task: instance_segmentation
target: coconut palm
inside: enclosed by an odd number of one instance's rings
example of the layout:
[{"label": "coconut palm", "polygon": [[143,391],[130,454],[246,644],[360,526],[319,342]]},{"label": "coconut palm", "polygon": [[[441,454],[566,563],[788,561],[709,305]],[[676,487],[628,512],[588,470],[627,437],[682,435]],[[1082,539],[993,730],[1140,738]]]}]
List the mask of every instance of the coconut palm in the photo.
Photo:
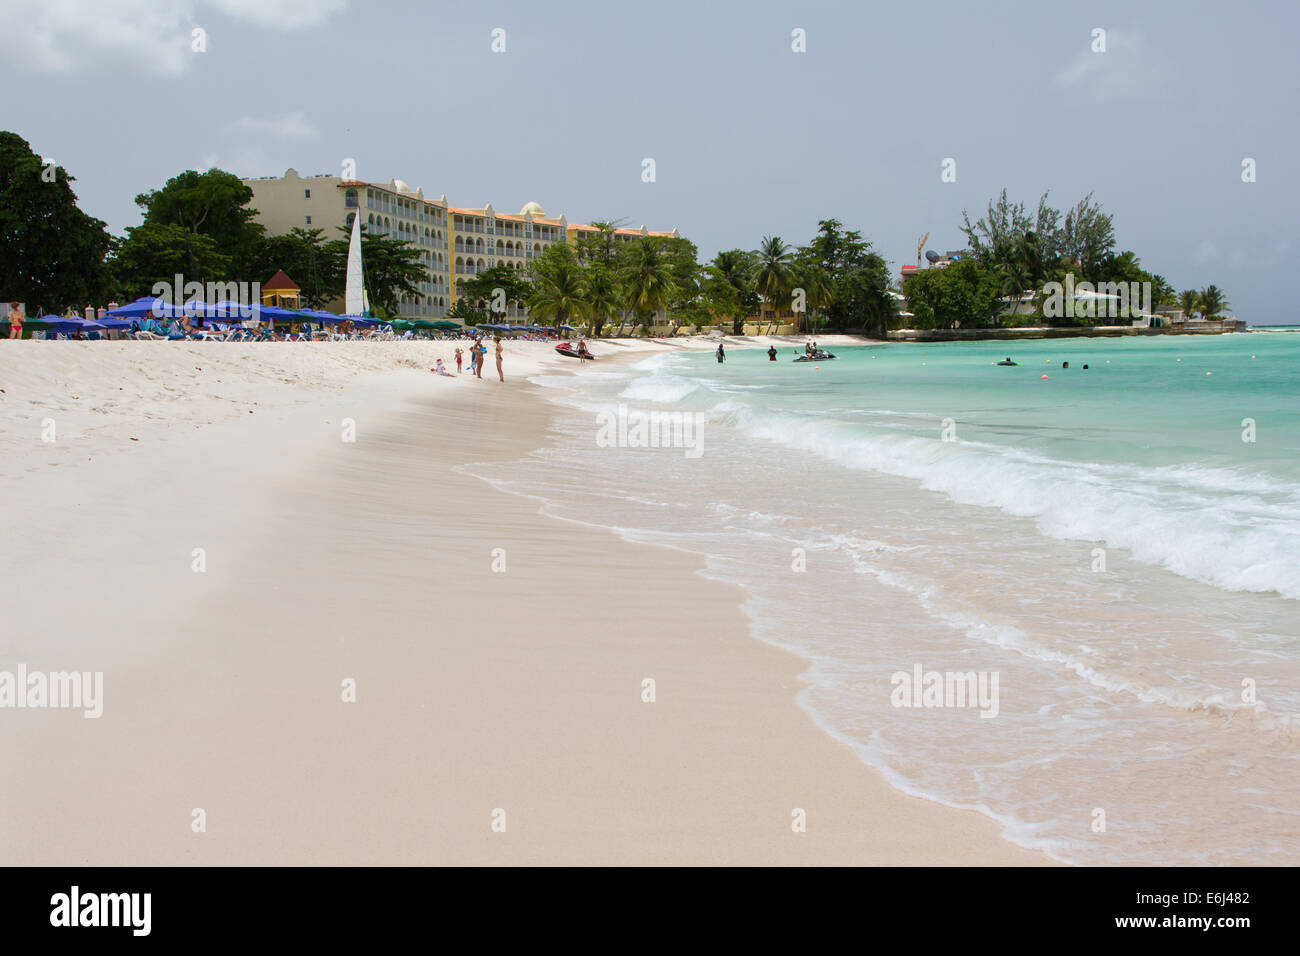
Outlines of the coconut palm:
[{"label": "coconut palm", "polygon": [[616,285],[608,269],[600,263],[594,263],[586,269],[584,300],[582,304],[582,314],[590,320],[592,334],[599,337],[604,324],[622,309],[623,303]]},{"label": "coconut palm", "polygon": [[623,252],[618,273],[618,282],[625,308],[634,313],[643,324],[650,324],[655,312],[665,309],[672,298],[674,287],[670,265],[658,243],[642,240],[636,240],[628,244]]},{"label": "coconut palm", "polygon": [[1200,307],[1200,297],[1197,291],[1188,289],[1180,293],[1178,297],[1178,305],[1184,314],[1186,318],[1191,319],[1197,312]]},{"label": "coconut palm", "polygon": [[779,319],[781,310],[789,306],[792,291],[796,286],[792,250],[777,236],[765,236],[758,251],[758,266],[755,277],[755,289],[773,308],[775,317]]},{"label": "coconut palm", "polygon": [[804,321],[806,332],[811,329],[811,317],[831,302],[833,291],[828,274],[820,264],[811,261],[798,264],[795,268],[796,289],[802,289],[804,294],[804,308],[801,315],[796,313],[796,334],[799,330],[801,316]]},{"label": "coconut palm", "polygon": [[564,323],[571,317],[579,314],[584,306],[586,294],[583,271],[574,254],[567,244],[554,244],[548,248],[539,259],[535,260],[533,268],[533,287],[526,300],[530,315],[539,320],[550,320],[557,326]]},{"label": "coconut palm", "polygon": [[1211,284],[1199,294],[1200,309],[1203,317],[1207,319],[1214,318],[1230,308],[1230,304],[1226,299],[1222,291],[1215,285]]}]

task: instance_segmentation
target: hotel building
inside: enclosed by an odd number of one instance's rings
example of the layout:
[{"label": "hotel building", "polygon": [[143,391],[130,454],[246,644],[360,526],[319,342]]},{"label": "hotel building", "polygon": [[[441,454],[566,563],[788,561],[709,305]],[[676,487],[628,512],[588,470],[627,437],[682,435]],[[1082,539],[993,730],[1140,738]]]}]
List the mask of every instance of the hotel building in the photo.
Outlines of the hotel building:
[{"label": "hotel building", "polygon": [[[410,319],[445,317],[452,304],[449,219],[446,196],[428,200],[421,189],[413,189],[400,179],[384,184],[369,183],[327,175],[302,177],[292,168],[284,176],[242,180],[254,192],[250,206],[257,212],[256,219],[272,235],[286,234],[296,227],[307,229],[322,228],[328,241],[349,235],[354,217],[359,214],[368,233],[406,241],[417,248],[426,273],[415,294],[402,297],[398,307],[402,317]],[[327,306],[332,309],[342,309],[342,300]]]},{"label": "hotel building", "polygon": [[[303,177],[291,168],[283,176],[241,180],[254,192],[250,205],[256,212],[256,220],[272,235],[286,234],[294,228],[324,228],[326,240],[345,237],[336,227],[350,231],[354,216],[360,214],[367,233],[406,241],[418,249],[427,274],[415,294],[403,297],[398,306],[403,319],[427,319],[446,317],[457,297],[456,282],[502,264],[522,272],[552,243],[570,241],[583,231],[597,231],[593,225],[569,224],[565,216],[549,218],[539,204],[529,201],[517,215],[496,212],[490,203],[482,208],[449,207],[445,194],[435,200],[398,179],[382,185],[326,175]],[[679,232],[648,232],[643,225],[639,230],[615,229],[616,240],[627,241],[649,236],[678,238]],[[505,319],[526,320],[527,309],[510,302]],[[326,305],[333,310],[341,310],[342,301]]]}]

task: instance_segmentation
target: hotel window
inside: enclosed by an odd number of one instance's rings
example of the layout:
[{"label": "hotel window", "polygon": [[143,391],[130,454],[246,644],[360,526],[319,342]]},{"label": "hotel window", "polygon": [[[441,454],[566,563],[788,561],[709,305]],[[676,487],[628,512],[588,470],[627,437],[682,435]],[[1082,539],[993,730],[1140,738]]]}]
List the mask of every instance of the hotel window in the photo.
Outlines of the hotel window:
[{"label": "hotel window", "polygon": [[312,224],[312,217],[309,215],[305,217],[305,224],[309,226]]},{"label": "hotel window", "polygon": [[345,208],[357,208],[358,204],[358,195],[356,189],[348,189],[345,193]]},{"label": "hotel window", "polygon": [[304,189],[304,199],[311,199],[311,193],[310,189]]}]

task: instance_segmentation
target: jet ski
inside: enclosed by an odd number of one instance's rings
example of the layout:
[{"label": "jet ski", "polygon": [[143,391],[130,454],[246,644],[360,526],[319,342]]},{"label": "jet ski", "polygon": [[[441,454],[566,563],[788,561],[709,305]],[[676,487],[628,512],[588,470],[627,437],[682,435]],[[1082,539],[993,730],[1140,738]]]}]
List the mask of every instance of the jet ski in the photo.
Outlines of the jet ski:
[{"label": "jet ski", "polygon": [[835,354],[820,350],[814,353],[801,355],[792,360],[795,362],[824,361],[836,358]]},{"label": "jet ski", "polygon": [[568,342],[562,342],[555,347],[556,352],[567,357],[583,358],[593,361],[595,357],[588,351],[581,354]]},{"label": "jet ski", "polygon": [[1009,360],[997,362],[996,365],[1001,366],[1016,366],[1020,363],[1017,363]]}]

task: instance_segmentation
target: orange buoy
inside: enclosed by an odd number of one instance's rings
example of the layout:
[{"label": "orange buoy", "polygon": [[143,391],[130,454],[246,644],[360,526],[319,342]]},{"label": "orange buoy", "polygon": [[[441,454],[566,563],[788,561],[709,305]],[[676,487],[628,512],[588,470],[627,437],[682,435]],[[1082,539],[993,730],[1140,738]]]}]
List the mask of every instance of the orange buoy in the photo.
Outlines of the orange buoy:
[{"label": "orange buoy", "polygon": [[1045,374],[1044,373],[1041,377],[1042,380],[1047,380],[1049,376]]}]

